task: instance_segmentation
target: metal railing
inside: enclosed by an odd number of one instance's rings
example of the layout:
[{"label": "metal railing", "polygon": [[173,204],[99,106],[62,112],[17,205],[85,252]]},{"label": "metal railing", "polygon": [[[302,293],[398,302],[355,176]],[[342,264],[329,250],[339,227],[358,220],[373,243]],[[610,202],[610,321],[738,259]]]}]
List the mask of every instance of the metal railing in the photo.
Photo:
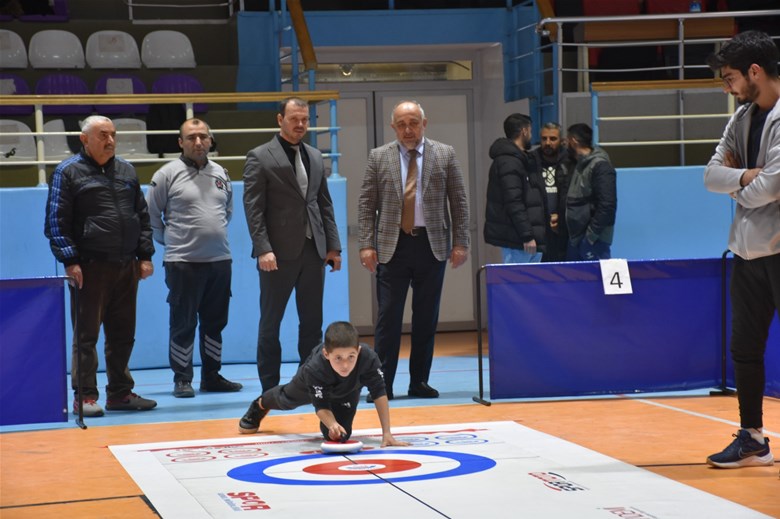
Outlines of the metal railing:
[{"label": "metal railing", "polygon": [[[560,114],[565,92],[590,92],[590,76],[594,73],[612,73],[616,75],[641,72],[664,72],[679,80],[687,80],[693,71],[707,69],[704,63],[686,63],[686,49],[693,45],[708,44],[715,48],[735,34],[735,23],[741,19],[780,16],[780,9],[768,10],[641,15],[578,17],[548,17],[541,20],[533,27],[519,27],[516,32],[535,30],[538,35],[536,53],[549,53],[550,57],[543,67],[534,67],[534,73],[539,77],[536,98],[540,100],[540,113],[546,108],[548,113],[544,120],[556,120],[566,125],[564,114]],[[654,67],[593,68],[588,61],[589,49],[624,48],[627,52],[646,46],[671,48],[676,49],[676,63]],[[577,64],[573,68],[564,57],[564,52],[576,50]],[[770,35],[776,39],[780,39],[780,27]],[[519,61],[533,59],[533,56],[518,57]],[[576,75],[576,81],[571,81],[572,75]],[[576,89],[566,88],[575,84]],[[545,43],[545,38],[550,38],[549,43]]]},{"label": "metal railing", "polygon": [[[44,130],[43,107],[49,105],[78,105],[161,104],[184,103],[186,108],[186,118],[194,117],[193,105],[200,103],[207,103],[278,102],[287,97],[294,95],[310,102],[328,102],[331,125],[326,127],[311,127],[308,132],[313,138],[319,133],[328,133],[330,137],[330,148],[323,153],[323,157],[331,160],[331,176],[338,177],[338,160],[341,155],[338,150],[337,102],[340,94],[336,91],[302,91],[298,92],[244,92],[184,94],[60,95],[26,95],[0,96],[0,106],[34,106],[35,128],[30,132],[4,132],[3,136],[36,136],[36,158],[28,160],[0,160],[0,167],[33,165],[38,167],[38,185],[46,185],[46,165],[58,164],[61,160],[46,160],[44,141],[40,138],[49,135],[78,135],[80,132],[48,132]],[[214,135],[222,135],[254,133],[278,133],[278,127],[271,128],[252,127],[248,128],[212,128]],[[119,136],[140,134],[149,135],[179,135],[177,130],[154,130],[117,132]],[[135,157],[131,155],[123,158],[135,163],[151,163],[170,160],[170,157],[151,157],[145,156]],[[245,155],[235,156],[220,156],[220,160],[245,160]]]}]

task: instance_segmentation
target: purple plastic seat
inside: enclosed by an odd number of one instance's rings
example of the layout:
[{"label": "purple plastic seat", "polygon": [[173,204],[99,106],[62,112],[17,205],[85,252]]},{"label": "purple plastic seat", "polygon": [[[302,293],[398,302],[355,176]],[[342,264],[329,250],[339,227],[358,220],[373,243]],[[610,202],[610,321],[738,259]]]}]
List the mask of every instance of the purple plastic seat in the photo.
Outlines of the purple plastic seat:
[{"label": "purple plastic seat", "polygon": [[[140,78],[132,74],[120,73],[112,73],[101,76],[96,82],[94,92],[96,94],[125,94],[129,93],[138,94],[143,94],[147,93],[146,86]],[[100,114],[115,114],[119,113],[128,114],[146,114],[149,109],[149,104],[127,104],[123,105],[95,105],[95,111]]]},{"label": "purple plastic seat", "polygon": [[[35,93],[39,95],[85,95],[90,93],[87,84],[79,77],[75,75],[66,73],[53,73],[40,78],[36,85]],[[93,111],[93,105],[47,105],[43,107],[43,115],[86,114],[91,114]]]},{"label": "purple plastic seat", "polygon": [[69,20],[68,5],[68,0],[54,0],[51,12],[43,14],[28,14],[20,16],[19,20],[26,22],[65,22]]},{"label": "purple plastic seat", "polygon": [[[31,94],[27,83],[22,77],[15,74],[5,73],[0,73],[0,95],[26,95]],[[0,106],[0,116],[17,115],[28,115],[32,113],[35,108],[31,105],[25,106],[21,105],[17,106],[3,106]]]},{"label": "purple plastic seat", "polygon": [[[152,93],[204,93],[204,88],[198,79],[188,74],[174,73],[160,75],[154,82],[152,86]],[[196,103],[193,108],[195,112],[204,113],[208,110],[208,105],[204,103]]]}]

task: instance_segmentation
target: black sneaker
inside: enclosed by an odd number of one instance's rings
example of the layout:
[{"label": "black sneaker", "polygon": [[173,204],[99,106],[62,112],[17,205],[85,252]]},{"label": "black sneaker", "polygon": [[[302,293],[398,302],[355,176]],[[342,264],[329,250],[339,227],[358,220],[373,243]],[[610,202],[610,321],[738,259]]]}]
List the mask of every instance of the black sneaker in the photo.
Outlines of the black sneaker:
[{"label": "black sneaker", "polygon": [[216,377],[200,381],[200,392],[237,392],[241,390],[243,386],[240,383],[229,381],[219,374],[217,374]]},{"label": "black sneaker", "polygon": [[268,409],[261,409],[258,403],[259,399],[257,399],[252,401],[247,411],[239,421],[239,433],[244,434],[251,434],[256,433],[259,429],[260,423],[262,420],[268,413]]},{"label": "black sneaker", "polygon": [[770,451],[768,438],[765,439],[763,444],[755,440],[748,431],[744,429],[740,429],[737,434],[732,435],[735,439],[722,452],[711,455],[707,459],[707,463],[712,466],[719,468],[736,468],[752,466],[771,466],[774,462],[773,456]]},{"label": "black sneaker", "polygon": [[122,399],[109,399],[107,400],[105,409],[111,411],[140,411],[151,410],[157,406],[157,402],[153,400],[144,398],[132,392]]},{"label": "black sneaker", "polygon": [[195,392],[191,385],[191,381],[179,381],[175,383],[173,391],[173,396],[177,398],[190,398],[195,396]]}]

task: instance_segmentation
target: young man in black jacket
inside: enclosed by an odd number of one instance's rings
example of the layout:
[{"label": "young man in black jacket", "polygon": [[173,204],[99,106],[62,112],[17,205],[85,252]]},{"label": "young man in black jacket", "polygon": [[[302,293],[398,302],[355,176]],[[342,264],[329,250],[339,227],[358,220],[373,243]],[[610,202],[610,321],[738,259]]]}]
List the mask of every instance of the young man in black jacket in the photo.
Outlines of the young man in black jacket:
[{"label": "young man in black jacket", "polygon": [[493,161],[489,173],[484,234],[485,242],[502,248],[503,263],[528,263],[541,261],[545,248],[545,238],[547,222],[546,194],[541,172],[534,164],[528,149],[532,140],[531,118],[522,114],[512,114],[504,120],[505,138],[499,138],[491,146],[489,153]]},{"label": "young man in black jacket", "polygon": [[616,181],[616,172],[606,152],[592,143],[592,128],[582,122],[569,127],[567,131],[567,144],[569,154],[576,164],[570,179],[567,196],[566,219],[569,234],[568,261],[589,261],[610,258],[613,238],[617,204]]}]

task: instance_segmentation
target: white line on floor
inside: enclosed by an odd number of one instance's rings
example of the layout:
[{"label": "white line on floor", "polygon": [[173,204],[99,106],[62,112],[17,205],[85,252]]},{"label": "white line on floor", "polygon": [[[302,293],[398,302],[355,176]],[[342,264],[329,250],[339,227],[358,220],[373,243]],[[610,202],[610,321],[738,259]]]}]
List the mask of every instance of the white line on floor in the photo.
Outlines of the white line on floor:
[{"label": "white line on floor", "polygon": [[[692,411],[645,399],[635,399],[635,401],[671,410],[680,412],[694,416],[731,425],[737,428],[740,428],[740,424],[736,422],[719,418],[709,415]],[[780,434],[763,428],[763,433],[765,436],[780,437]]]}]

